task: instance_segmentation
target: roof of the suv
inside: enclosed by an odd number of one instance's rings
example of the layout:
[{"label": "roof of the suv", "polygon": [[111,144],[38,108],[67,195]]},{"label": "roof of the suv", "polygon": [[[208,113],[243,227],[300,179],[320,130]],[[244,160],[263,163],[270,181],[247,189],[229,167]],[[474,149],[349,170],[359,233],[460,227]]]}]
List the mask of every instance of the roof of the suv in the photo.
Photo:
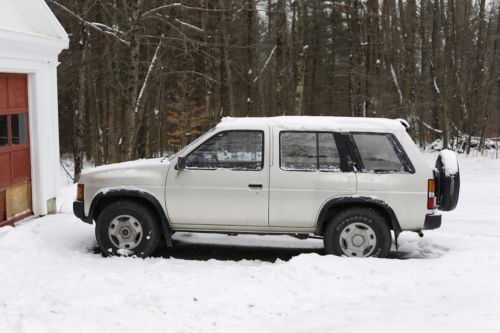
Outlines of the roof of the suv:
[{"label": "roof of the suv", "polygon": [[346,131],[369,131],[382,132],[404,130],[407,124],[404,120],[400,119],[372,118],[356,117],[309,116],[280,116],[276,117],[243,117],[239,118],[229,117],[224,117],[216,128],[244,128],[250,126],[270,126],[298,130],[332,130],[341,132]]}]

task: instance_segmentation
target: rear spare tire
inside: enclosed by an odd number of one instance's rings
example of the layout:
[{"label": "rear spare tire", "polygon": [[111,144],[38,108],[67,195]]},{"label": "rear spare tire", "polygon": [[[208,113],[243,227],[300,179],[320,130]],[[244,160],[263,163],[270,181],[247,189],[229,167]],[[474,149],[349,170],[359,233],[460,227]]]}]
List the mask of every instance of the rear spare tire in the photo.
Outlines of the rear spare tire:
[{"label": "rear spare tire", "polygon": [[435,197],[436,195],[436,205],[439,210],[444,211],[450,211],[455,209],[458,203],[460,188],[460,175],[458,161],[455,152],[446,149],[440,152],[436,162],[434,171],[436,184]]},{"label": "rear spare tire", "polygon": [[346,209],[342,211],[332,219],[325,230],[324,239],[324,244],[326,253],[340,256],[363,257],[387,257],[390,251],[392,239],[386,219],[373,209],[360,207]]}]

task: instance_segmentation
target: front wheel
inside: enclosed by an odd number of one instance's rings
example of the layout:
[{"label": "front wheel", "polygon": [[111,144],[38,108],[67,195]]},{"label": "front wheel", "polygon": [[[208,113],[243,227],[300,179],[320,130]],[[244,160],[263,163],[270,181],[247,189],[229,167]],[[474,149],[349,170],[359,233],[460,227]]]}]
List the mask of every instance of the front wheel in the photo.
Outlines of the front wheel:
[{"label": "front wheel", "polygon": [[327,253],[340,256],[359,257],[387,257],[389,253],[392,241],[390,230],[385,220],[385,218],[372,209],[366,208],[351,208],[343,211],[334,217],[325,230],[324,239],[324,245]]},{"label": "front wheel", "polygon": [[148,208],[136,202],[127,200],[120,200],[107,205],[97,219],[96,228],[96,238],[99,246],[104,256],[115,255],[133,255],[144,258],[150,256],[158,247],[161,241],[161,231],[154,213]]}]

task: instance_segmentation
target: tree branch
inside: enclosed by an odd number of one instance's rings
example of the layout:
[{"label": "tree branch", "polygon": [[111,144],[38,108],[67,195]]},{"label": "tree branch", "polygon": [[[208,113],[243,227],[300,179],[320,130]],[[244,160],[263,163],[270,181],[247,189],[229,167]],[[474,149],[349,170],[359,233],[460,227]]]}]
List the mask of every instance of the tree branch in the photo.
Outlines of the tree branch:
[{"label": "tree branch", "polygon": [[[111,36],[120,42],[128,47],[130,46],[130,42],[117,35],[111,31],[117,31],[117,30],[103,24],[102,23],[90,22],[87,21],[71,10],[65,6],[54,0],[46,0],[53,4],[80,22],[93,29],[100,32],[105,34]],[[106,30],[101,29],[104,27]]]}]

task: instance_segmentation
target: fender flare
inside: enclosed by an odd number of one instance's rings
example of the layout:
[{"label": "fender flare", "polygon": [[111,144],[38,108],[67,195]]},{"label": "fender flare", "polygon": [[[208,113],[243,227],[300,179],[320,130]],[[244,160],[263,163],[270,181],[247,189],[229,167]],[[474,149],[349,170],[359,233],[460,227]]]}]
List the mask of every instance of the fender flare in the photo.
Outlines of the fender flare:
[{"label": "fender flare", "polygon": [[122,199],[139,199],[148,203],[153,209],[155,213],[159,216],[164,237],[168,247],[172,247],[172,241],[171,237],[173,233],[169,221],[163,208],[155,196],[147,192],[131,189],[111,189],[105,193],[101,191],[95,195],[90,206],[89,213],[87,219],[91,221],[95,219],[96,209],[103,200],[124,198]]},{"label": "fender flare", "polygon": [[348,196],[346,197],[339,197],[328,200],[321,209],[317,219],[316,227],[314,233],[316,235],[322,235],[326,224],[328,221],[328,217],[331,212],[337,210],[341,210],[347,207],[356,205],[375,208],[375,209],[380,210],[389,218],[389,222],[391,225],[395,235],[396,245],[397,247],[397,239],[402,230],[396,215],[391,207],[384,201],[378,198],[362,196]]}]

